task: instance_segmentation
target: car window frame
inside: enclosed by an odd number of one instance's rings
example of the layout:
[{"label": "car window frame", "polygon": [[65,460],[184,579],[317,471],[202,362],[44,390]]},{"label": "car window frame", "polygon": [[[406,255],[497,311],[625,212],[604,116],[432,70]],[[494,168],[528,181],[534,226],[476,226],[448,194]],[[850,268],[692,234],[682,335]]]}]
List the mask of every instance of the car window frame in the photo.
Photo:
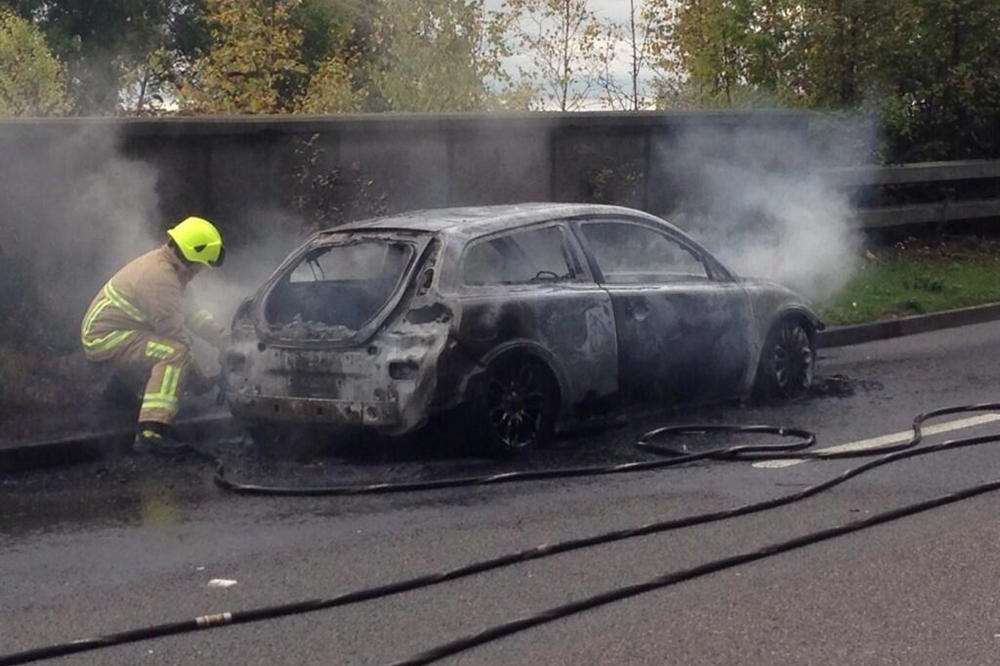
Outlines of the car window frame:
[{"label": "car window frame", "polygon": [[[297,262],[286,271],[285,282],[292,284],[300,284],[314,282],[324,282],[328,281],[335,282],[344,280],[324,277],[320,279],[296,281],[292,279],[298,269],[307,264],[309,255],[314,254],[324,256],[334,249],[359,244],[369,243],[379,241],[387,247],[393,245],[405,248],[407,253],[406,260],[402,265],[400,275],[404,275],[413,262],[416,254],[414,244],[407,240],[401,239],[393,240],[385,238],[359,236],[344,242],[330,242],[318,244],[301,254]],[[387,256],[382,257],[383,264],[379,272],[384,269]],[[393,289],[398,289],[401,283],[397,281]]]},{"label": "car window frame", "polygon": [[[512,229],[506,229],[493,233],[477,237],[466,242],[459,256],[456,266],[456,283],[462,290],[493,290],[498,288],[515,289],[573,285],[593,282],[590,268],[578,239],[565,220],[546,220]],[[464,266],[468,255],[477,245],[531,231],[538,231],[547,228],[557,228],[562,235],[562,245],[563,255],[572,277],[562,280],[508,283],[472,284],[466,282]]]},{"label": "car window frame", "polygon": [[294,250],[290,252],[253,296],[251,303],[251,315],[255,322],[266,322],[266,303],[281,281],[289,278],[295,266],[303,260],[308,253],[327,246],[348,245],[354,242],[369,240],[381,240],[408,245],[412,250],[408,262],[395,286],[393,295],[353,336],[337,341],[288,339],[275,332],[268,323],[255,323],[255,327],[262,342],[278,348],[288,347],[321,349],[347,347],[354,345],[358,339],[368,339],[395,309],[407,294],[417,269],[434,239],[434,234],[422,231],[376,228],[372,229],[323,231],[315,234]]},{"label": "car window frame", "polygon": [[[734,278],[705,250],[685,237],[664,226],[645,219],[620,216],[596,215],[573,219],[572,228],[584,252],[595,280],[603,286],[633,286],[642,285],[655,286],[671,284],[722,283],[734,282]],[[679,279],[662,282],[639,281],[631,282],[608,282],[598,260],[585,234],[582,226],[588,223],[609,223],[624,224],[641,227],[657,233],[691,253],[702,265],[705,271],[705,276],[690,276],[690,279],[684,279],[683,274],[678,274]]]}]

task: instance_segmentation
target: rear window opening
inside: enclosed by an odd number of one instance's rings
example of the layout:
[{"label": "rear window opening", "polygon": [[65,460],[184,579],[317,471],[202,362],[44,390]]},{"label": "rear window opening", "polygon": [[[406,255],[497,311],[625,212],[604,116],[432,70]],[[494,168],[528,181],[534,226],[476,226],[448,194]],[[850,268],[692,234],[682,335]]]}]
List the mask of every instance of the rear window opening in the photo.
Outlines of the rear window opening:
[{"label": "rear window opening", "polygon": [[310,250],[278,282],[268,295],[264,307],[265,320],[271,329],[283,337],[302,339],[336,340],[350,337],[375,317],[401,286],[401,282],[413,254],[413,247],[406,243],[382,239],[366,239],[343,244],[322,246]]}]

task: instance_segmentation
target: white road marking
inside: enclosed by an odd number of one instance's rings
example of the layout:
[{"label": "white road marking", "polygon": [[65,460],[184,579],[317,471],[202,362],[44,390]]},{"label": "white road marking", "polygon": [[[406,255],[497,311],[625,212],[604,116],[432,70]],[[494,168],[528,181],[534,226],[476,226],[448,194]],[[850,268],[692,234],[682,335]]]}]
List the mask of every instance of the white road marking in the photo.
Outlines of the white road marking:
[{"label": "white road marking", "polygon": [[[816,452],[829,453],[836,453],[854,451],[862,449],[874,449],[908,441],[913,436],[913,430],[908,430],[817,450]],[[963,418],[923,427],[922,431],[925,437],[932,435],[978,426],[994,422],[1000,421],[1000,414],[991,413],[972,417]],[[753,467],[763,469],[779,469],[799,464],[806,461],[802,459],[789,458],[787,459],[764,461],[753,463]]]},{"label": "white road marking", "polygon": [[237,580],[227,579],[211,579],[208,583],[208,587],[228,588],[237,584]]},{"label": "white road marking", "polygon": [[770,460],[753,463],[753,467],[764,469],[778,469],[793,466],[804,461],[800,459],[781,459],[779,460]]}]

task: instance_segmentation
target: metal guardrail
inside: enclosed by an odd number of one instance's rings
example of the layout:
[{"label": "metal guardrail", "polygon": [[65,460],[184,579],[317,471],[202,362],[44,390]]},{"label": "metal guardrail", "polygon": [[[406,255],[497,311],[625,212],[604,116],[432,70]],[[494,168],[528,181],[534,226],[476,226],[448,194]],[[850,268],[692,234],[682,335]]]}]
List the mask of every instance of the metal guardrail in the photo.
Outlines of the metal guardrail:
[{"label": "metal guardrail", "polygon": [[920,224],[932,224],[1000,218],[1000,161],[977,160],[973,161],[933,162],[880,167],[872,166],[833,169],[829,172],[835,184],[844,189],[865,187],[943,185],[960,181],[971,182],[983,180],[997,180],[994,198],[947,198],[935,202],[857,209],[855,217],[857,225],[864,228],[878,229]]}]

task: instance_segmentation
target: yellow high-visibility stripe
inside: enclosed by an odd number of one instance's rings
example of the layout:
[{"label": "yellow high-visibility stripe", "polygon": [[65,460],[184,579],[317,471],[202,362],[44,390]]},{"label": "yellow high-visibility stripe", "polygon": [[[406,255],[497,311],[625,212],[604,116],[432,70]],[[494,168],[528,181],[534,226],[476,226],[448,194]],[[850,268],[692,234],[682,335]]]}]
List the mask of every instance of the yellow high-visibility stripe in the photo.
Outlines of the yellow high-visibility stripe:
[{"label": "yellow high-visibility stripe", "polygon": [[172,405],[178,404],[178,398],[161,393],[152,393],[143,395],[143,404],[150,402],[154,402]]},{"label": "yellow high-visibility stripe", "polygon": [[113,304],[124,312],[133,319],[139,322],[144,322],[148,319],[140,310],[123,298],[109,281],[105,286],[104,291],[105,295],[111,300]]},{"label": "yellow high-visibility stripe", "polygon": [[177,395],[178,385],[180,377],[180,373],[179,369],[173,366],[170,366],[171,374],[170,379],[170,383],[166,392],[170,395],[176,397]]},{"label": "yellow high-visibility stripe", "polygon": [[128,330],[121,330],[111,332],[102,337],[95,340],[90,340],[85,338],[81,341],[87,349],[94,351],[107,351],[119,345],[131,336],[135,332]]},{"label": "yellow high-visibility stripe", "polygon": [[178,403],[175,399],[174,401],[153,397],[155,394],[149,394],[143,398],[142,408],[160,408],[174,410],[177,408]]},{"label": "yellow high-visibility stripe", "polygon": [[88,310],[83,320],[82,327],[84,330],[88,329],[93,320],[96,316],[108,303],[107,299],[102,297],[102,298],[95,302]]},{"label": "yellow high-visibility stripe", "polygon": [[153,393],[148,393],[143,396],[142,409],[162,409],[172,412],[177,411],[178,400],[177,393],[178,382],[181,374],[178,368],[172,365],[168,365],[165,369],[159,392]]},{"label": "yellow high-visibility stripe", "polygon": [[149,356],[162,359],[167,359],[175,354],[175,349],[167,345],[153,341],[148,341],[146,348],[146,355]]},{"label": "yellow high-visibility stripe", "polygon": [[177,386],[179,377],[179,373],[177,367],[169,364],[165,369],[163,379],[161,383],[160,392],[164,397],[176,398]]},{"label": "yellow high-visibility stripe", "polygon": [[92,339],[92,329],[95,321],[108,306],[113,305],[135,320],[142,322],[147,321],[140,311],[121,297],[111,284],[107,283],[102,291],[103,295],[87,312],[81,325],[81,341],[87,350],[101,352],[108,351],[118,346],[132,335],[135,331],[127,330],[119,330],[111,331],[99,338]]},{"label": "yellow high-visibility stripe", "polygon": [[109,299],[102,298],[93,305],[86,315],[81,326],[81,337],[84,338],[89,337],[93,322],[96,318],[110,303]]},{"label": "yellow high-visibility stripe", "polygon": [[140,411],[160,410],[164,411],[171,415],[176,414],[178,410],[176,403],[169,403],[152,400],[148,401],[144,400]]}]

